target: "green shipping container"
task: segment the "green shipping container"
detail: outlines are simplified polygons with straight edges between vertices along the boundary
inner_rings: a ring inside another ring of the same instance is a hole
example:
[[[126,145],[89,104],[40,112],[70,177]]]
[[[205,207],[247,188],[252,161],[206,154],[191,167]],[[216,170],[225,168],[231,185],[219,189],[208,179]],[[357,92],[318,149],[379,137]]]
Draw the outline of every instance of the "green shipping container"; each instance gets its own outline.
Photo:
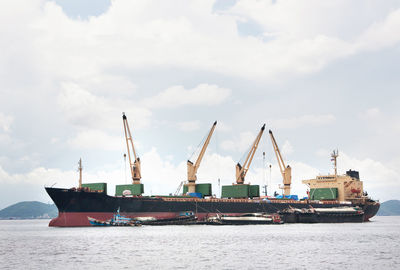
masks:
[[[202,193],[203,197],[206,196],[211,196],[212,194],[212,184],[208,183],[204,183],[202,184],[196,184],[195,191],[197,193]],[[188,191],[188,187],[189,186],[185,185],[183,187],[183,194],[186,194]]]
[[[248,198],[249,196],[250,185],[246,185],[245,184],[241,185],[236,185],[222,186],[222,192],[221,197],[224,198]]]
[[[203,197],[206,196],[211,196],[212,194],[212,184],[208,183],[203,183],[201,184],[196,184],[196,192],[198,193],[202,193]]]
[[[140,194],[144,193],[144,188],[143,184],[126,184],[124,185],[116,185],[116,196],[121,196],[123,195],[123,191],[127,190],[131,191],[131,194],[134,195],[142,195]]]
[[[95,191],[107,193],[107,183],[85,183],[87,184],[82,184],[82,187],[85,188],[89,188],[90,190]]]
[[[310,189],[310,199],[313,200],[333,200],[337,199],[338,195],[338,188],[319,188],[315,189]]]
[[[259,185],[250,185],[249,192],[249,197],[253,198],[254,197],[259,197],[260,195],[260,189]]]

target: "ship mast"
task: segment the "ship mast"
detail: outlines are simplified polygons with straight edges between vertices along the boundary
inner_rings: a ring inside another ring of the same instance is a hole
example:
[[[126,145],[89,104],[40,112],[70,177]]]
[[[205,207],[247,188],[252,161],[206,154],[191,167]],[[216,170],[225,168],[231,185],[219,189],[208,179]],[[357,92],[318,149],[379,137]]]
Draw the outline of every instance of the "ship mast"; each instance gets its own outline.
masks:
[[[337,179],[337,158],[339,155],[338,150],[333,150],[333,151],[331,155],[331,159],[332,157],[331,161],[334,161],[334,165],[335,179]]]
[[[79,179],[79,188],[83,187],[82,186],[82,168],[83,170],[82,164],[82,160],[81,157],[78,163]]]
[[[284,195],[288,196],[289,194],[290,196],[291,184],[291,169],[290,165],[286,166],[278,146],[271,130],[269,130],[269,132],[273,146],[278,163],[283,179],[283,188],[281,187],[284,191]]]
[[[253,158],[258,146],[260,140],[265,128],[265,124],[264,124],[258,134],[256,138],[251,147],[250,151],[249,151],[245,161],[242,166],[239,162],[238,162],[236,166],[236,183],[239,184],[244,184],[245,177],[250,166]]]
[[[197,177],[196,174],[209,143],[212,135],[215,129],[217,122],[218,121],[215,121],[209,132],[209,133],[205,141],[197,159],[195,163],[194,163],[189,160],[188,159],[187,163],[188,187],[188,192],[190,193],[194,193],[195,191]]]
[[[132,137],[128,123],[125,113],[123,113],[123,119],[124,129],[126,141],[128,155],[129,159],[130,169],[132,177],[132,183],[135,184],[140,184],[141,176],[141,172],[140,159],[136,154],[136,153],[133,142]],[[133,155],[134,159],[132,163],[131,155],[131,150],[133,153]]]

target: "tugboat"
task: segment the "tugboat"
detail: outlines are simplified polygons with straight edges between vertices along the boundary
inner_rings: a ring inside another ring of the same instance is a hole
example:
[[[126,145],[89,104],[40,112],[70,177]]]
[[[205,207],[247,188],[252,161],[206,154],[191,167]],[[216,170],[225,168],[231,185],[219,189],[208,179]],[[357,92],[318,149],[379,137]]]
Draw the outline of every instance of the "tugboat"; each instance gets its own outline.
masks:
[[[102,221],[91,217],[87,217],[91,225],[96,226],[141,226],[142,224],[140,221],[125,217],[125,216],[120,215],[120,211],[119,207],[117,211],[110,220]]]

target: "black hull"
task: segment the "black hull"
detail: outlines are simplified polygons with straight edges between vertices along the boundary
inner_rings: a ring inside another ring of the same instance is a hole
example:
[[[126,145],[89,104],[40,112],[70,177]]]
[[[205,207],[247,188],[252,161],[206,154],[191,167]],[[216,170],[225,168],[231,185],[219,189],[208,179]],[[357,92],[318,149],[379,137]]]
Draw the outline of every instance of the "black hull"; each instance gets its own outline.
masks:
[[[364,213],[353,213],[349,214],[345,213],[340,214],[336,213],[284,213],[280,215],[282,216],[282,220],[286,223],[349,223],[355,223],[364,221]]]

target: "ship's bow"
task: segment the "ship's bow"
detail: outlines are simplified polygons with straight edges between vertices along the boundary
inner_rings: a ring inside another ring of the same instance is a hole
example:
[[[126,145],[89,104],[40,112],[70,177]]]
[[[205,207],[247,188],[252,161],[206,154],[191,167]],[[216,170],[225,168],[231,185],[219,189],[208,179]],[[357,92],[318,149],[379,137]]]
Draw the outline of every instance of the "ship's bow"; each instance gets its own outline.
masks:
[[[369,221],[370,218],[374,217],[377,213],[380,207],[380,203],[376,201],[372,201],[367,203],[364,209],[364,221]]]

